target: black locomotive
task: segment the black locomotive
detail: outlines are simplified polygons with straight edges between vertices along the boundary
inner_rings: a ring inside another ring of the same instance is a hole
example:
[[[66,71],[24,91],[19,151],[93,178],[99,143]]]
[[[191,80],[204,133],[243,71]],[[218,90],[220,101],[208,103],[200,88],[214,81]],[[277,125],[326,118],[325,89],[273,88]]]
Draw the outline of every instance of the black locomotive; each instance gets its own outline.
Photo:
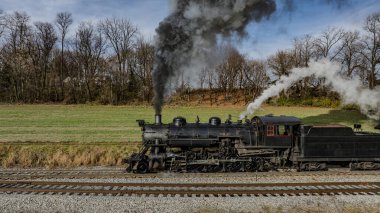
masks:
[[[142,146],[139,152],[131,155],[126,161],[129,165],[126,171],[141,173],[164,171],[187,172],[214,172],[265,171],[283,168],[295,168],[299,171],[308,171],[325,170],[329,167],[336,166],[342,166],[349,167],[353,170],[380,169],[380,134],[368,133],[354,130],[349,127],[338,125],[316,126],[303,125],[299,118],[286,116],[257,116],[249,120],[232,122],[230,117],[223,124],[219,117],[211,117],[208,123],[201,123],[198,117],[196,123],[188,123],[184,117],[176,117],[171,124],[162,124],[160,115],[156,115],[154,124],[147,124],[142,120],[138,120],[139,125],[142,129]],[[356,130],[360,129],[360,125],[355,125]]]

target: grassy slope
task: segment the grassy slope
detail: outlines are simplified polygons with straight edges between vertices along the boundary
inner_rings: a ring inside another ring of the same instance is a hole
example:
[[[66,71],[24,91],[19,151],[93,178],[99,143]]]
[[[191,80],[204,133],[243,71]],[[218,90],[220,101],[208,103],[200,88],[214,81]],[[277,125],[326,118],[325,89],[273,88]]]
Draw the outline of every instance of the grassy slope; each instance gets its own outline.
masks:
[[[94,106],[86,105],[0,105],[0,142],[15,142],[19,141],[24,142],[30,141],[65,142],[111,142],[140,141],[141,131],[134,120],[143,119],[152,123],[154,112],[150,106],[104,106],[98,105]],[[272,113],[275,115],[290,115],[302,118],[304,123],[313,124],[343,124],[352,126],[353,123],[358,122],[362,123],[365,130],[369,131],[373,131],[373,127],[376,123],[368,120],[358,112],[354,111],[344,111],[325,108],[301,107],[277,107],[265,106],[255,114],[262,115]],[[179,115],[187,117],[189,123],[195,121],[196,115],[199,115],[201,122],[206,122],[210,116],[220,116],[224,121],[230,113],[235,121],[244,107],[233,106],[205,107],[169,107],[164,107],[163,118],[164,123],[170,122],[173,117]]]

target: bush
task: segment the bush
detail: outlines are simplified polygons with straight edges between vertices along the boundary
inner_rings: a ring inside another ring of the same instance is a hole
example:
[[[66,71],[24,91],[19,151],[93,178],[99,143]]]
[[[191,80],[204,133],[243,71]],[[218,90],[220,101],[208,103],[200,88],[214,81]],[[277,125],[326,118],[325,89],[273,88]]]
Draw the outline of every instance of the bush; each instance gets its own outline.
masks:
[[[293,98],[288,98],[284,96],[280,96],[280,97],[269,99],[268,104],[275,106],[309,106],[318,107],[335,108],[340,106],[340,101],[338,100],[325,97],[304,98],[297,99]]]
[[[346,104],[341,107],[343,111],[344,110],[357,110],[358,111],[360,109],[358,105],[354,104]]]

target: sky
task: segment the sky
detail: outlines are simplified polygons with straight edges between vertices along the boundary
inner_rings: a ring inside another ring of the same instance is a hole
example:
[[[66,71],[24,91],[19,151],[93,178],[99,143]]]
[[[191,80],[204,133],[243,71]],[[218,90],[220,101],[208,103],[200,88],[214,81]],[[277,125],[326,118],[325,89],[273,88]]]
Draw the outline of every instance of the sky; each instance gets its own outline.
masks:
[[[242,53],[252,58],[256,58],[263,59],[274,53],[280,49],[287,49],[291,48],[293,39],[308,34],[317,36],[322,31],[330,27],[341,27],[347,30],[361,30],[366,16],[375,12],[380,12],[380,0],[276,0],[277,4],[277,11],[268,18],[259,23],[251,23],[247,28],[248,36],[235,44]],[[74,21],[71,34],[81,21],[90,21],[94,23],[101,19],[113,17],[127,18],[140,29],[140,32],[145,38],[153,40],[155,33],[155,29],[158,25],[171,11],[171,0],[0,0],[0,9],[7,13],[11,13],[15,11],[22,11],[27,13],[31,18],[31,22],[42,21],[54,22],[57,13],[65,11],[72,13]],[[285,2],[290,2],[293,4],[285,4]]]

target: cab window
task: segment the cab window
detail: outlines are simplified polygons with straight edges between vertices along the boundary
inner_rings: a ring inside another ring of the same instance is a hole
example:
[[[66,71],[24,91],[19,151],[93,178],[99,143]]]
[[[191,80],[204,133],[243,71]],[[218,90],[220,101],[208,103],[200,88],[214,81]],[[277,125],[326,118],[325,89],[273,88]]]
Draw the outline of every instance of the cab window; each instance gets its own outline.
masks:
[[[273,125],[268,125],[267,128],[267,136],[274,136],[275,134],[275,126]]]
[[[288,134],[286,130],[286,126],[284,125],[279,125],[278,128],[278,135],[287,135]]]
[[[290,135],[290,127],[286,125],[267,125],[267,136],[286,136]]]

